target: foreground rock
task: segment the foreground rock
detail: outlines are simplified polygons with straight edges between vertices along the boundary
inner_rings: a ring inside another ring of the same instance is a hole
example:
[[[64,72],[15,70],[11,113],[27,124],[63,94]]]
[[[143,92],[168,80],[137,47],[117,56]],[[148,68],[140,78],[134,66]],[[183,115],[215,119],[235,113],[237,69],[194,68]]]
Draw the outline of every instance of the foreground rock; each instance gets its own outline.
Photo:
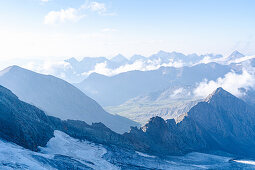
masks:
[[[37,151],[39,146],[45,146],[48,141],[53,137],[54,130],[50,124],[49,118],[45,114],[44,112],[37,108],[31,105],[21,101],[10,91],[4,87],[0,86],[0,138],[13,142],[19,145],[32,150]]]
[[[50,75],[39,74],[35,72],[28,70],[22,68],[17,66],[12,66],[7,68],[0,72],[0,85],[1,85],[9,89],[22,100],[35,106],[39,108],[44,111],[48,115],[53,116],[65,120],[69,119],[76,120],[81,120],[86,122],[90,124],[94,122],[101,122],[103,123],[112,130],[119,133],[123,133],[129,131],[130,126],[139,126],[139,124],[124,117],[119,116],[108,113],[95,101],[86,95],[78,89],[72,85],[65,81]]]
[[[255,156],[255,131],[254,127],[255,121],[255,113],[252,107],[221,88],[218,88],[213,94],[209,95],[204,102],[200,102],[195,106],[185,115],[184,114],[177,124],[173,118],[166,121],[159,117],[154,117],[143,127],[139,129],[133,128],[130,133],[123,134],[131,141],[135,148],[145,152],[161,154],[167,155],[172,154],[183,154],[194,151],[205,152],[210,152],[218,150],[245,156]]]
[[[114,132],[101,123],[96,123],[89,125],[83,121],[71,120],[62,120],[58,118],[47,116],[44,112],[37,108],[21,101],[9,90],[0,86],[0,137],[4,139],[15,143],[26,148],[37,151],[39,146],[45,146],[48,141],[53,137],[54,130],[59,130],[74,138],[82,140],[87,140],[99,144],[103,144],[111,148],[117,147],[131,151],[138,151],[155,155],[163,156],[170,155],[182,155],[191,152],[211,152],[220,151],[251,157],[255,157],[255,131],[254,127],[255,121],[255,114],[252,108],[244,102],[224,90],[220,87],[204,101],[199,103],[195,106],[185,115],[176,120],[170,119],[166,121],[159,117],[153,117],[143,128],[131,128],[131,131],[122,135]]]

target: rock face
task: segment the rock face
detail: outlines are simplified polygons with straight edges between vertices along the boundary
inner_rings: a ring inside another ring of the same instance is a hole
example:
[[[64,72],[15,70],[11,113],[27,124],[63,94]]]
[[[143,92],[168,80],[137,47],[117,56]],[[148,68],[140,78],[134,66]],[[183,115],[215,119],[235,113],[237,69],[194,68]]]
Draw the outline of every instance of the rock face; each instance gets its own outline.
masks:
[[[64,132],[72,137],[83,140],[87,140],[109,146],[113,146],[162,156],[167,155],[180,155],[194,151],[199,152],[223,151],[244,156],[255,156],[255,112],[249,105],[224,90],[219,88],[212,94],[207,97],[205,101],[200,102],[196,105],[176,123],[174,119],[165,120],[159,117],[153,117],[146,125],[141,128],[134,127],[127,133],[121,135],[114,132],[101,123],[95,123],[91,125],[81,121],[73,120],[62,120],[51,116],[47,116],[44,112],[37,108],[21,101],[12,93],[4,87],[0,87],[0,137],[4,139],[15,143],[29,149],[36,151],[38,146],[44,146],[53,135],[53,130],[59,130]]]
[[[9,90],[1,86],[0,87],[0,138],[4,139],[11,142],[15,143],[23,147],[34,151],[38,151],[38,146],[45,146],[50,139],[54,136],[54,130],[60,130],[73,137],[79,139],[84,139],[98,143],[109,145],[113,144],[120,146],[125,146],[129,148],[132,148],[127,140],[121,135],[112,131],[102,123],[94,123],[90,125],[82,121],[74,120],[63,120],[50,116],[48,116],[41,110],[32,105],[26,103],[20,100]]]
[[[0,84],[9,89],[21,99],[21,100],[36,106],[44,111],[48,115],[54,116],[64,120],[68,119],[85,121],[86,123],[90,124],[94,122],[101,122],[113,130],[119,133],[123,133],[129,130],[131,126],[139,126],[139,124],[126,118],[120,116],[114,115],[108,113],[95,101],[87,96],[77,88],[65,81],[60,79],[53,76],[40,74],[22,68],[17,66],[12,66],[0,72]]]
[[[66,133],[66,134],[77,139],[93,141],[93,142],[108,145],[115,145],[122,146],[126,148],[132,148],[128,140],[127,140],[121,135],[114,132],[104,125],[105,124],[99,123],[93,123],[92,125],[88,125],[88,124],[82,121],[72,120],[64,120],[64,121],[54,117],[49,117],[52,126],[55,130],[59,130]]]
[[[142,151],[161,154],[182,154],[194,151],[199,151],[206,152],[218,150],[245,156],[255,156],[255,113],[253,109],[244,102],[221,88],[218,88],[215,92],[207,97],[205,101],[199,103],[191,109],[183,119],[183,120],[176,124],[174,119],[170,119],[166,121],[159,117],[154,117],[143,127],[141,129],[133,128],[130,133],[123,134],[138,148]]]
[[[53,129],[50,125],[49,119],[48,118],[43,111],[31,105],[21,101],[10,91],[4,87],[0,86],[0,138],[10,141],[29,149],[36,151],[38,146],[45,146],[50,138],[53,137]]]

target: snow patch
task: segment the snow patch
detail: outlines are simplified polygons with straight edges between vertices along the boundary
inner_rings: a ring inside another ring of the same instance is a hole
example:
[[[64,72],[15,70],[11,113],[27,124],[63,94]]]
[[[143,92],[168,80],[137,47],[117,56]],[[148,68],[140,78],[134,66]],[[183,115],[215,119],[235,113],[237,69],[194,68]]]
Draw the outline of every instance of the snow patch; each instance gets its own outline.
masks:
[[[149,155],[141,152],[136,151],[136,152],[139,156],[151,158],[156,158],[156,156]]]
[[[92,168],[97,169],[118,169],[117,167],[111,164],[101,157],[108,151],[102,146],[86,141],[80,141],[71,137],[64,133],[58,130],[54,131],[54,135],[55,137],[51,139],[50,140],[47,144],[46,147],[42,147],[40,148],[42,153],[46,154],[53,155],[59,154],[69,156]],[[87,163],[88,161],[94,163],[94,165]]]
[[[232,160],[239,163],[240,163],[252,165],[255,165],[255,161],[245,160]]]

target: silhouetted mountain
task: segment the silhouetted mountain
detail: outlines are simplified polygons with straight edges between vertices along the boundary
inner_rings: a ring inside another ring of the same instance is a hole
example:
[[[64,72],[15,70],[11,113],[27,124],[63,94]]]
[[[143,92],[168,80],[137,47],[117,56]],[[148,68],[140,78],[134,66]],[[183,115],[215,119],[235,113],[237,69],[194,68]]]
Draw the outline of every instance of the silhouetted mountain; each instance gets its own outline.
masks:
[[[219,150],[245,156],[255,156],[255,131],[254,127],[255,121],[255,113],[253,109],[243,101],[222,89],[223,88],[218,88],[215,92],[208,96],[206,100],[197,104],[185,115],[175,121],[173,118],[166,121],[159,117],[152,118],[142,129],[133,128],[130,133],[123,134],[132,141],[135,146],[145,152],[153,152],[165,154],[182,154],[194,151],[205,152],[215,151]]]
[[[232,53],[231,54],[227,59],[229,61],[233,61],[237,59],[243,58],[245,55],[242,54],[236,50],[237,51],[235,51]]]
[[[131,128],[131,131],[122,135],[115,133],[101,123],[96,123],[89,125],[84,122],[76,120],[61,120],[57,118],[45,115],[44,112],[37,108],[21,101],[7,89],[0,87],[0,100],[1,104],[0,115],[1,126],[0,131],[0,137],[18,144],[32,150],[37,150],[37,146],[44,146],[49,139],[53,136],[53,130],[60,130],[73,137],[78,139],[91,141],[96,143],[100,143],[110,147],[115,146],[122,148],[144,152],[157,155],[180,155],[194,151],[199,152],[204,152],[223,151],[244,156],[255,156],[255,131],[254,127],[255,121],[255,114],[252,108],[244,102],[219,87],[213,94],[209,95],[205,101],[199,103],[191,109],[188,113],[178,120],[170,119],[166,121],[159,117],[153,117],[146,125],[139,129],[135,127]]]
[[[54,129],[50,125],[50,119],[46,116],[44,112],[34,106],[21,101],[9,90],[1,86],[0,87],[0,138],[10,141],[29,149],[36,151],[38,146],[45,146],[47,143],[53,136]]]
[[[111,59],[109,60],[112,62],[119,65],[119,66],[124,65],[128,63],[128,59],[126,59],[123,55],[119,54],[118,55],[114,57]]]
[[[97,122],[102,122],[110,128],[115,131],[121,133],[129,130],[129,126],[138,125],[138,124],[126,118],[119,116],[110,114],[104,111],[104,109],[96,102],[87,96],[78,89],[65,81],[60,79],[53,76],[39,74],[22,68],[17,66],[12,66],[0,72],[0,84],[8,88],[14,92],[20,99],[24,101],[34,105],[46,112],[46,114],[64,119],[82,120],[88,123]]]
[[[112,131],[103,124],[101,123],[94,123],[90,125],[82,121],[74,120],[61,120],[52,116],[48,116],[41,110],[32,105],[26,103],[20,100],[9,90],[1,86],[0,87],[0,138],[4,139],[11,142],[15,143],[23,147],[36,151],[38,150],[38,146],[45,146],[50,139],[54,136],[54,130],[60,130],[78,139],[84,139],[98,143],[109,145],[113,144],[123,146],[130,144],[125,140],[123,136]]]
[[[199,63],[204,62],[208,63],[209,62],[216,61],[224,57],[219,54],[210,54],[198,55],[194,53],[192,54],[185,55],[181,53],[177,52],[166,52],[161,50],[161,51],[148,57],[145,57],[141,55],[135,55],[128,59],[120,54],[108,60],[107,57],[85,57],[79,61],[74,58],[72,58],[65,60],[64,67],[60,68],[60,67],[51,68],[53,71],[54,75],[64,79],[72,83],[80,82],[90,74],[94,72],[100,72],[104,69],[111,70],[103,74],[110,76],[118,74],[126,71],[125,67],[126,68],[131,71],[132,70],[142,70],[140,71],[149,70],[153,70],[157,69],[162,66],[172,66],[177,67],[188,66],[192,66]],[[100,67],[95,67],[98,65]]]

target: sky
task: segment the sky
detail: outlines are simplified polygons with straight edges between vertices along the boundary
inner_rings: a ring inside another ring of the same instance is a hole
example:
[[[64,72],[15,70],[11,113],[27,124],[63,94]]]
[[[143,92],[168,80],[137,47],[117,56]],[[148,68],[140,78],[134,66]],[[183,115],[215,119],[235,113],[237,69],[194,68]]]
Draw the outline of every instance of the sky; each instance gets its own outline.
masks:
[[[13,61],[22,62],[29,60],[59,60],[72,57],[81,58],[87,56],[93,57],[102,56],[110,58],[120,53],[127,57],[137,54],[148,56],[161,50],[170,52],[175,51],[181,52],[187,54],[195,53],[199,54],[214,53],[218,54],[229,55],[232,51],[237,50],[247,55],[255,55],[255,0],[139,0],[55,0],[0,0],[0,61],[8,64]]]

